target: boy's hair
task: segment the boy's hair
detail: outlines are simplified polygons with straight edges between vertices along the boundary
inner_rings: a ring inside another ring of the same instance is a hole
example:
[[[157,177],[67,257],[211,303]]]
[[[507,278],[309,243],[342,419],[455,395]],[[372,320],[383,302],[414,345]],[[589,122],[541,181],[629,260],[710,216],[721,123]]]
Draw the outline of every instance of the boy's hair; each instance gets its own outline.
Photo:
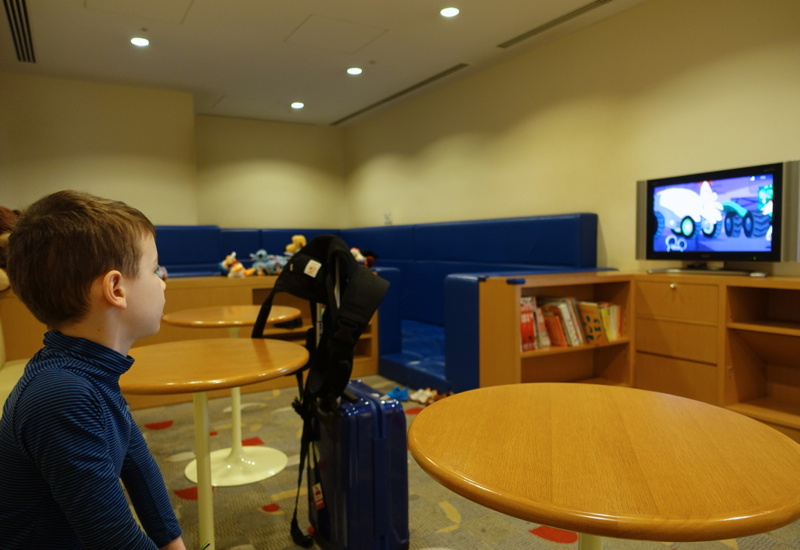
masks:
[[[52,329],[81,320],[90,312],[89,291],[94,280],[112,270],[119,270],[124,276],[137,277],[141,254],[139,242],[149,235],[155,236],[155,227],[140,211],[121,202],[105,199],[81,192],[67,190],[54,193],[35,202],[21,214],[9,238],[8,251],[8,274],[13,290],[38,320]]]

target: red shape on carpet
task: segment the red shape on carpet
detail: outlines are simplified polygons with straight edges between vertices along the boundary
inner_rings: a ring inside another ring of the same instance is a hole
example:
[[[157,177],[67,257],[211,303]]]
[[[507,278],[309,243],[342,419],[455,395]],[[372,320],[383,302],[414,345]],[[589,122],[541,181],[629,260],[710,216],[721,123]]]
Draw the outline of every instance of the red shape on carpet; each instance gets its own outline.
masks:
[[[183,489],[173,491],[178,497],[185,500],[194,501],[198,500],[198,490],[197,486],[194,486]],[[212,487],[212,491],[215,489]]]
[[[168,420],[166,421],[156,422],[152,423],[144,424],[145,427],[152,430],[161,430],[166,429],[174,425],[174,420]]]
[[[198,498],[198,488],[195,486],[193,486],[188,488],[174,491],[175,494],[180,498],[185,500],[196,501]]]
[[[216,431],[211,431],[210,433],[209,431],[209,436],[212,437],[216,437],[218,434],[218,432]]]
[[[545,526],[541,526],[529,531],[532,534],[549,541],[558,543],[571,544],[579,540],[577,533]]]
[[[424,409],[421,407],[414,407],[405,410],[405,414],[410,415],[416,415]]]
[[[255,437],[251,438],[242,440],[242,445],[245,446],[253,446],[264,445],[264,442],[258,437]]]
[[[264,511],[272,513],[276,512],[280,510],[280,506],[276,503],[272,503],[261,507]]]

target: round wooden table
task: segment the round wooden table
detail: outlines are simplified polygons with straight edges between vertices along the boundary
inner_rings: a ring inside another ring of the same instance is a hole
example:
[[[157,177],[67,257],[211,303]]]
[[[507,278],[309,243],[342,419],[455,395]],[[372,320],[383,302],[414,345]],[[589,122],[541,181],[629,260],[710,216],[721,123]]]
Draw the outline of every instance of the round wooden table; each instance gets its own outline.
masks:
[[[140,395],[164,395],[182,393],[194,393],[195,451],[197,457],[198,497],[200,540],[210,540],[214,549],[214,535],[210,452],[209,443],[208,391],[231,388],[261,382],[289,374],[305,365],[308,359],[308,352],[303,346],[279,340],[259,339],[205,339],[199,340],[172,342],[132,348],[129,353],[135,360],[134,366],[120,378],[120,388],[125,393]]]
[[[218,306],[181,310],[163,315],[162,320],[171,325],[198,328],[228,328],[232,338],[236,337],[239,329],[246,326],[253,326],[260,310],[261,305],[235,305],[231,306]],[[272,324],[287,322],[301,317],[301,311],[294,307],[273,305],[267,322]]]
[[[747,536],[779,528],[800,517],[800,445],[770,427],[731,411],[681,397],[628,388],[595,385],[543,383],[488,387],[448,397],[419,412],[409,429],[409,450],[423,469],[442,485],[467,498],[495,510],[528,521],[580,532],[580,548],[600,548],[601,536],[673,542],[720,540]]]
[[[211,452],[212,486],[236,486],[260,481],[277,474],[285,468],[288,462],[286,454],[276,449],[264,446],[246,447],[242,446],[241,392],[239,387],[233,387],[231,393],[232,447]],[[187,309],[166,314],[161,318],[164,322],[174,325],[195,328],[228,328],[230,338],[237,338],[240,328],[254,325],[261,308],[259,305],[234,305]],[[293,307],[272,305],[267,322],[272,324],[290,321],[301,317],[301,311]],[[197,483],[197,463],[194,459],[186,467],[185,474],[190,481]]]

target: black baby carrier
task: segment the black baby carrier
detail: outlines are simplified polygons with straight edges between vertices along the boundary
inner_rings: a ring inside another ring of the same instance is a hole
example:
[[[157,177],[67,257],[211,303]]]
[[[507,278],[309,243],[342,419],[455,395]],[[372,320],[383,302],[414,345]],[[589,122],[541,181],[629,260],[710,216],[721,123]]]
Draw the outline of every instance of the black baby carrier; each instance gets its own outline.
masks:
[[[300,394],[293,405],[304,421],[300,455],[298,489],[300,485],[312,435],[311,419],[315,409],[332,411],[345,391],[352,371],[355,346],[388,289],[389,283],[358,263],[343,240],[336,235],[323,235],[314,238],[291,257],[278,278],[272,291],[263,304],[253,329],[252,338],[261,338],[276,294],[284,292],[310,302],[313,325],[306,335],[306,344],[310,357],[306,366],[296,373]],[[297,499],[291,529],[295,543],[309,548],[314,541],[303,534],[297,523]],[[317,304],[325,307],[319,319]],[[303,373],[308,370],[307,381],[303,384]]]

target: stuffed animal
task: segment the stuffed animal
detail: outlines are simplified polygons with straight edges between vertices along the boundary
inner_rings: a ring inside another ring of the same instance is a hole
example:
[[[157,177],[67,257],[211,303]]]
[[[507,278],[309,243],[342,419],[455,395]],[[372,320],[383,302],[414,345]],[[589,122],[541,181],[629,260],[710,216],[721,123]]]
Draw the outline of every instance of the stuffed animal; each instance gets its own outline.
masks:
[[[242,278],[253,275],[255,272],[254,268],[246,269],[236,257],[236,252],[234,251],[229,255],[219,264],[220,270],[223,275],[226,275],[231,278]]]
[[[379,256],[373,252],[369,250],[366,250],[362,253],[365,258],[365,265],[367,268],[371,268],[375,265],[375,261]]]
[[[159,265],[158,265],[155,272],[158,277],[164,281],[167,281],[169,276],[166,267]]]
[[[284,256],[274,255],[269,255],[266,250],[260,249],[254,254],[250,254],[251,258],[254,262],[252,266],[255,270],[255,275],[279,275],[282,271],[283,267],[287,264],[288,258]]]
[[[358,248],[352,247],[350,251],[354,258],[360,265],[364,265],[366,264],[366,260],[364,256],[363,256]]]
[[[307,245],[306,238],[302,235],[296,235],[292,236],[292,243],[285,247],[285,251],[288,255],[292,255],[302,248]]]
[[[7,257],[7,245],[9,236],[21,211],[13,210],[0,206],[0,292],[4,291],[10,287],[10,282],[6,273]]]

